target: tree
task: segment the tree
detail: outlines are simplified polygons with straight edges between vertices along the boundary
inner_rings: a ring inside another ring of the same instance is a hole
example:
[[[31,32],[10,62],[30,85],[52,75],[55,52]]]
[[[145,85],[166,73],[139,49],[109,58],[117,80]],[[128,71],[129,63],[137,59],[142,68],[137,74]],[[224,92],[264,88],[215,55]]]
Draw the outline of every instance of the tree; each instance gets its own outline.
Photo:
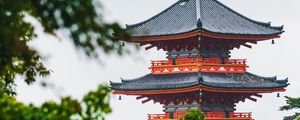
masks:
[[[52,73],[43,63],[43,59],[38,51],[28,45],[37,35],[34,27],[23,19],[28,16],[35,19],[44,27],[44,32],[57,37],[57,31],[62,30],[66,31],[71,35],[69,36],[76,47],[84,53],[87,57],[96,59],[100,56],[98,48],[102,50],[107,54],[117,54],[121,55],[129,51],[121,45],[120,39],[127,41],[131,36],[116,23],[106,23],[101,15],[102,7],[100,1],[86,0],[0,0],[0,85],[0,119],[11,120],[27,120],[25,119],[36,120],[69,119],[78,117],[84,119],[96,119],[100,118],[104,119],[103,115],[111,112],[110,106],[107,100],[110,94],[110,89],[106,86],[99,86],[98,90],[89,92],[82,100],[76,100],[69,97],[62,98],[60,103],[50,102],[45,102],[42,106],[26,105],[16,100],[14,96],[17,94],[14,89],[15,87],[15,78],[18,76],[24,78],[24,82],[29,85],[35,82],[38,77],[46,77]]]
[[[282,111],[286,110],[287,112],[287,110],[300,109],[300,98],[294,98],[286,96],[285,95],[287,105],[280,107],[281,112]],[[284,117],[284,120],[293,120],[297,118],[297,120],[298,120],[300,119],[299,116],[300,118],[300,113],[295,113],[294,115],[290,116],[288,116]]]
[[[109,105],[109,101],[111,89],[105,85],[100,85],[97,90],[90,92],[84,96],[83,100],[79,101],[80,100],[72,99],[70,96],[62,98],[60,102],[56,103],[52,101],[45,102],[40,106],[36,106],[32,104],[28,105],[18,102],[15,98],[3,93],[0,93],[0,119],[3,120],[69,120],[73,119],[94,120],[100,119],[104,120],[105,115],[111,112],[111,109]]]
[[[33,40],[36,36],[35,30],[33,26],[25,21],[24,19],[27,15],[38,20],[44,28],[45,32],[56,36],[57,30],[63,29],[69,32],[75,46],[84,52],[88,57],[97,58],[99,55],[96,48],[100,48],[107,53],[116,53],[121,55],[126,51],[120,42],[119,39],[127,40],[131,36],[116,23],[109,24],[104,22],[101,15],[101,5],[99,1],[87,0],[0,0],[0,35],[1,39],[0,44],[0,90],[14,96],[15,92],[13,89],[15,83],[14,80],[16,76],[21,76],[25,78],[24,80],[28,85],[34,82],[38,76],[44,77],[50,74],[50,70],[45,67],[42,61],[41,55],[34,49],[28,46],[28,43]]]
[[[194,110],[191,110],[185,114],[184,119],[185,120],[204,120],[205,118],[204,112],[203,114],[200,110],[196,109],[192,109]]]

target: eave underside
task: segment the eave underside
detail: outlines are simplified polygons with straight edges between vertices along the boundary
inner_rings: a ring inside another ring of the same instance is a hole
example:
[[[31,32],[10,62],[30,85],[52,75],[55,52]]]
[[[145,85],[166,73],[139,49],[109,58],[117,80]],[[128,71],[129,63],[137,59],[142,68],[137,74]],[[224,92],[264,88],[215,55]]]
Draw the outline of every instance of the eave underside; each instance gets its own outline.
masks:
[[[252,35],[234,34],[223,34],[210,32],[203,30],[199,29],[188,32],[175,34],[166,35],[148,36],[144,36],[138,37],[134,36],[129,40],[132,42],[145,43],[157,41],[165,41],[176,40],[185,39],[193,37],[199,37],[203,36],[204,37],[208,37],[214,39],[233,40],[252,41],[259,41],[268,40],[272,39],[279,38],[281,33],[276,34],[264,35]]]
[[[167,94],[184,93],[188,92],[203,91],[213,92],[226,93],[264,93],[281,92],[285,92],[285,90],[282,86],[282,88],[278,88],[260,89],[237,89],[219,88],[215,88],[199,85],[200,86],[196,86],[187,88],[176,89],[158,90],[146,90],[142,91],[136,90],[137,91],[121,90],[115,90],[114,89],[113,94],[133,95],[150,95]]]
[[[195,91],[193,92],[180,93],[170,94],[144,95],[140,95],[136,97],[136,99],[141,101],[143,104],[149,102],[149,101],[153,101],[155,103],[159,103],[165,105],[165,107],[171,107],[170,104],[172,104],[176,105],[181,104],[190,105],[196,102],[197,104],[198,105],[202,103],[215,104],[217,103],[222,104],[234,104],[240,102],[240,101],[245,102],[246,98],[255,102],[257,101],[257,98],[261,98],[263,96],[262,95],[255,93],[228,93],[210,92],[206,92],[202,91],[202,93],[200,96],[199,91]]]

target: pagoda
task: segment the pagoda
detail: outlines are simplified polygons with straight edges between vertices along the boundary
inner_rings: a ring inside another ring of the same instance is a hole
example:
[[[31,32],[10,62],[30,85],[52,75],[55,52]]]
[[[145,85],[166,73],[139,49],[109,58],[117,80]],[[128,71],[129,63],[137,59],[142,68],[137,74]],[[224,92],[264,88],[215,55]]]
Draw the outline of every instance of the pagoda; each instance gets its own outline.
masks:
[[[126,25],[126,29],[132,34],[131,42],[138,43],[147,50],[153,48],[161,49],[167,52],[165,60],[152,60],[149,68],[151,73],[135,79],[127,80],[123,80],[119,83],[111,82],[111,87],[115,95],[130,95],[134,96],[143,103],[151,101],[163,105],[163,114],[148,114],[148,120],[178,120],[184,117],[185,113],[191,109],[199,109],[204,112],[207,120],[254,120],[250,112],[236,112],[235,108],[236,104],[247,99],[255,101],[265,93],[280,92],[284,92],[286,88],[289,84],[287,79],[279,80],[275,77],[264,77],[248,72],[247,69],[246,59],[231,59],[231,51],[235,48],[239,49],[242,46],[250,48],[258,42],[266,40],[273,40],[280,37],[283,32],[283,26],[271,26],[271,23],[258,22],[242,15],[216,0],[180,0],[165,10],[145,21],[134,25]]]

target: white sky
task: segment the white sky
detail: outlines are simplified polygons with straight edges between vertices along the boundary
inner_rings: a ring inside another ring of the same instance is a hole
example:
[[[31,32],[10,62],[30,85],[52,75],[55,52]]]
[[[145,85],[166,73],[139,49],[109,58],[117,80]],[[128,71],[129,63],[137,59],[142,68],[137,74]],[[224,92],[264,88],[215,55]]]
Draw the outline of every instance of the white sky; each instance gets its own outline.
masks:
[[[54,71],[50,78],[45,79],[55,84],[55,90],[44,89],[35,84],[29,87],[19,80],[17,89],[18,93],[18,99],[27,103],[31,102],[39,104],[46,100],[53,100],[57,101],[59,96],[71,95],[76,98],[81,98],[88,91],[95,88],[101,83],[111,81],[119,82],[121,77],[126,79],[129,78],[136,78],[151,72],[147,69],[150,64],[150,60],[159,59],[164,59],[165,55],[164,51],[157,51],[154,49],[147,51],[143,49],[129,56],[119,57],[115,55],[110,56],[106,55],[102,56],[102,64],[96,61],[86,59],[80,51],[76,50],[70,40],[66,39],[59,40],[48,35],[42,33],[39,25],[36,25],[38,29],[39,35],[38,40],[32,43],[44,56],[47,56],[46,64]],[[298,39],[300,24],[300,0],[219,0],[222,2],[237,11],[255,20],[266,22],[272,21],[272,25],[280,25],[284,24],[286,30],[281,39],[277,39],[275,45],[271,45],[271,41],[261,42],[256,45],[251,49],[245,48],[234,50],[232,56],[235,58],[246,58],[250,67],[248,71],[264,76],[272,76],[276,75],[281,79],[288,77],[291,84],[287,89],[287,93],[281,93],[281,96],[300,96],[299,64],[300,58],[300,42]],[[131,24],[139,22],[151,17],[169,6],[177,0],[103,0],[106,12],[105,16],[108,21],[117,21],[123,24]],[[108,116],[107,120],[147,120],[146,113],[162,113],[162,105],[150,103],[143,104],[132,96],[122,96],[122,101],[118,101],[118,96],[113,96],[112,101],[113,113]],[[282,112],[278,111],[279,106],[283,105],[284,101],[283,97],[277,99],[276,93],[264,95],[257,103],[250,101],[242,102],[237,105],[237,111],[246,112],[252,111],[255,120],[281,120],[284,115],[292,114],[292,112]],[[60,36],[65,36],[65,34],[60,34]]]

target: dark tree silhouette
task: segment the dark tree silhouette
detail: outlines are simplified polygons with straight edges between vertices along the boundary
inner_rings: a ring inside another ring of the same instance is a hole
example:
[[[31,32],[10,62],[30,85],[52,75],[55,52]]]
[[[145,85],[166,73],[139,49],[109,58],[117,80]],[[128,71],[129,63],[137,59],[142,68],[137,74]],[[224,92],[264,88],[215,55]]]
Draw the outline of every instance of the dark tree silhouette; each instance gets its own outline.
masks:
[[[104,115],[111,112],[108,100],[111,91],[108,86],[100,85],[98,90],[89,92],[82,100],[76,100],[69,97],[62,98],[60,103],[50,102],[45,102],[42,106],[26,105],[16,100],[14,96],[16,95],[15,89],[15,79],[18,75],[24,78],[24,82],[29,85],[36,81],[37,77],[45,77],[51,74],[50,70],[44,66],[42,58],[38,51],[28,45],[37,35],[33,26],[23,19],[27,16],[34,18],[43,26],[44,32],[56,36],[58,30],[66,30],[70,33],[70,37],[76,47],[85,53],[87,57],[97,59],[99,56],[98,49],[102,50],[107,54],[115,53],[121,55],[127,51],[122,45],[119,40],[128,40],[131,36],[116,23],[107,23],[103,21],[102,10],[100,1],[86,0],[0,0],[0,86],[0,119],[7,120],[42,120],[65,119],[79,118],[86,119],[104,119]]]
[[[300,98],[294,98],[286,96],[285,95],[287,105],[280,107],[281,112],[282,111],[286,110],[287,112],[287,110],[300,109]],[[290,116],[288,116],[284,117],[284,120],[295,120],[297,117],[297,120],[300,120],[300,113],[295,113],[294,115]]]

